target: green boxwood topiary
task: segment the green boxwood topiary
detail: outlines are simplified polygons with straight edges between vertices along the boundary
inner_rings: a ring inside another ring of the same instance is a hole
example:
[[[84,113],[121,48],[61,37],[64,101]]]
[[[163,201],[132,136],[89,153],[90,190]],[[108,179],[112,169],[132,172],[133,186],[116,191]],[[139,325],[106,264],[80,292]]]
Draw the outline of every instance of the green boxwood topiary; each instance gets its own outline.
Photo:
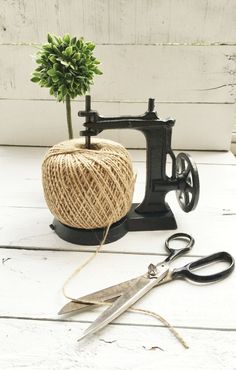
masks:
[[[103,74],[98,67],[99,61],[94,57],[93,52],[95,44],[91,42],[85,42],[82,37],[78,39],[67,34],[62,37],[58,37],[48,34],[48,43],[42,45],[40,49],[37,53],[36,62],[38,66],[32,74],[31,82],[37,83],[42,87],[46,87],[50,89],[50,94],[56,97],[58,101],[66,101],[67,122],[69,135],[69,139],[73,138],[72,122],[71,115],[71,107],[70,100],[75,98],[77,96],[85,95],[93,83],[93,78],[95,74]]]

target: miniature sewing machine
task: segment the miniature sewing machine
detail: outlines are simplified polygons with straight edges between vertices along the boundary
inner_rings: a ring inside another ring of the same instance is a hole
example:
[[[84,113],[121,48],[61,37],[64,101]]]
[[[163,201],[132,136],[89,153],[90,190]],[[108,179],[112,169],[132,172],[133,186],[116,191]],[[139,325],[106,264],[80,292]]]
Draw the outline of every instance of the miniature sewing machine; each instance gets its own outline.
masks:
[[[100,134],[103,130],[112,129],[133,129],[141,131],[144,135],[146,139],[146,187],[144,199],[140,204],[133,204],[128,214],[110,227],[106,242],[107,243],[117,240],[123,236],[129,231],[164,230],[171,229],[176,229],[177,225],[173,214],[165,199],[167,192],[175,190],[180,207],[186,212],[192,211],[197,205],[199,197],[199,181],[198,172],[195,164],[189,155],[184,153],[179,153],[176,158],[171,148],[171,140],[172,128],[175,124],[175,120],[171,119],[162,120],[158,118],[157,114],[154,110],[154,99],[149,99],[147,112],[142,115],[136,116],[102,117],[95,111],[91,110],[91,97],[86,95],[85,106],[85,110],[78,113],[79,117],[85,117],[85,130],[79,133],[86,139],[86,147],[90,149],[91,137]],[[76,244],[93,245],[97,245],[103,239],[104,233],[104,229],[79,229],[67,226],[54,219],[52,227],[55,231],[62,239]],[[167,175],[166,164],[168,154],[172,162],[172,169],[170,177]]]

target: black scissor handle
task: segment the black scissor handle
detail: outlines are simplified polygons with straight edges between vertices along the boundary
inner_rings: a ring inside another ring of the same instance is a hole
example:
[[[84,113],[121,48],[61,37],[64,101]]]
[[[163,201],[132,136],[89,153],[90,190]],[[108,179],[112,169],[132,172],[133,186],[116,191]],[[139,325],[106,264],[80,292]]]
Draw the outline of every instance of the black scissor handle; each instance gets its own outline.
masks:
[[[168,252],[169,252],[169,256],[166,258],[165,262],[169,262],[173,260],[179,256],[186,253],[187,252],[191,249],[194,244],[194,240],[193,237],[188,234],[184,233],[176,233],[172,235],[165,241],[165,246]],[[185,245],[181,248],[176,248],[170,243],[175,240],[180,240],[185,242]],[[186,243],[187,241],[187,245]]]
[[[235,264],[234,258],[230,254],[226,252],[218,252],[211,255],[199,259],[186,265],[182,268],[174,269],[172,273],[172,279],[179,278],[185,278],[198,283],[206,283],[215,282],[225,278],[233,271]],[[207,275],[199,275],[194,272],[194,270],[208,265],[212,263],[219,262],[222,261],[228,263],[228,267],[216,273]]]

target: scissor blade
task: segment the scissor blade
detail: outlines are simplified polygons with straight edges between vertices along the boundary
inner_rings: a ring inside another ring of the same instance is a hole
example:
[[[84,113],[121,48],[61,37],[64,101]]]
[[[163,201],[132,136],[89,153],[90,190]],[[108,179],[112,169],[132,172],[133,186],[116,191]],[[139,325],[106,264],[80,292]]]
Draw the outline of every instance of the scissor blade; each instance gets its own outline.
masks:
[[[104,327],[119,316],[149,291],[161,281],[166,275],[168,271],[168,267],[167,269],[161,271],[156,278],[151,279],[146,276],[141,277],[115,301],[112,306],[108,307],[85,331],[83,335],[77,340],[83,339],[84,337],[88,335],[96,332]]]
[[[95,305],[91,303],[83,303],[72,301],[70,301],[62,307],[58,314],[59,315],[70,313],[77,313],[75,312],[80,311],[87,308],[94,307]]]
[[[68,303],[64,305],[60,311],[59,310],[58,315],[69,313],[75,313],[83,309],[92,307],[95,305],[92,303],[100,302],[104,302],[118,297],[127,289],[138,280],[140,279],[140,276],[135,278],[112,286],[81,297],[76,300],[68,302]]]

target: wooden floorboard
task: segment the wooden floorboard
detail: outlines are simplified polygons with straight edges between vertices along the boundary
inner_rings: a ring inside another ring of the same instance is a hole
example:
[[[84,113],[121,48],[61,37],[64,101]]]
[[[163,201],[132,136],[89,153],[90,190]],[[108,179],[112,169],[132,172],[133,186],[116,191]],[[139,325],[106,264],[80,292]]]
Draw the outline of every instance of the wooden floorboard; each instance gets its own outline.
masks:
[[[55,322],[12,319],[1,319],[1,346],[0,369],[19,369],[23,368],[31,370],[46,369],[58,370],[79,369],[108,370],[112,369],[139,370],[143,369],[154,370],[158,368],[171,370],[182,369],[189,369],[193,370],[206,369],[220,370],[224,369],[231,370],[235,369],[236,363],[235,350],[236,332],[183,329],[178,330],[188,344],[190,348],[186,350],[181,345],[166,328],[110,325],[100,333],[78,344],[77,340],[88,324],[66,322]]]

